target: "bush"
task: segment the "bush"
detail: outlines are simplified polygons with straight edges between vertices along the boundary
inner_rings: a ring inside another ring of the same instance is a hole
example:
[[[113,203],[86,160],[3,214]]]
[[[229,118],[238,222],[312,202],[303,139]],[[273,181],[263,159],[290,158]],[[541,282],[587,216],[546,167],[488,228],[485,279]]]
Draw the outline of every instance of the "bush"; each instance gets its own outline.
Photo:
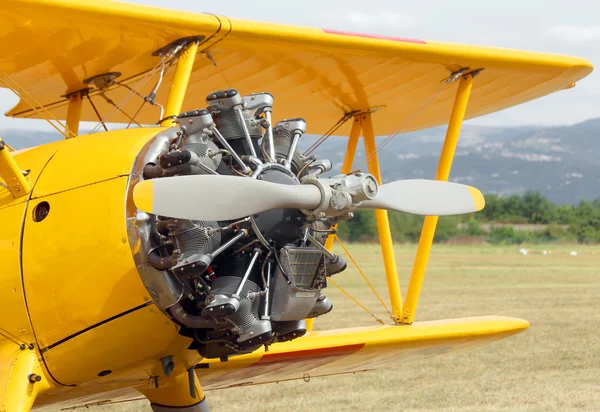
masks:
[[[593,202],[582,201],[576,206],[561,205],[555,206],[538,193],[530,192],[522,196],[511,196],[506,198],[495,195],[486,195],[486,208],[479,213],[467,215],[440,217],[435,238],[435,242],[445,242],[458,235],[480,236],[484,234],[480,226],[480,221],[495,223],[505,222],[507,223],[548,224],[547,230],[539,231],[515,230],[511,227],[497,227],[492,229],[486,238],[490,243],[509,244],[519,244],[525,242],[571,241],[576,240],[583,243],[600,243],[600,199]],[[354,219],[339,224],[338,234],[341,238],[351,241],[377,241],[378,237],[375,215],[371,210],[356,210]],[[424,217],[396,212],[389,212],[390,227],[394,238],[397,242],[418,242]],[[457,230],[458,222],[465,223],[463,229]],[[568,231],[558,225],[569,225]]]

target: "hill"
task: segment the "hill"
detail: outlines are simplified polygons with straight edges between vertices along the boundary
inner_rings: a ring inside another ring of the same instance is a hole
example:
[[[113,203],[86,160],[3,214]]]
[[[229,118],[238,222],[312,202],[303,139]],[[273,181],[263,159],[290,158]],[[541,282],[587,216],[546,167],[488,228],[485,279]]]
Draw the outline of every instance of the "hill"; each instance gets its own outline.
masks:
[[[464,125],[452,170],[451,180],[476,186],[485,193],[496,193],[500,195],[522,194],[528,191],[537,191],[556,204],[576,204],[582,199],[590,201],[600,197],[600,118],[570,126],[552,127],[492,127]],[[440,127],[431,129],[399,135],[379,153],[384,180],[419,178],[433,178],[444,138],[445,128]],[[347,140],[339,137],[332,137],[317,149],[318,156],[331,159],[338,171],[341,166]],[[364,148],[360,143],[353,168],[366,170]],[[306,147],[314,141],[314,137],[304,137],[302,145]],[[384,138],[377,138],[379,144]]]

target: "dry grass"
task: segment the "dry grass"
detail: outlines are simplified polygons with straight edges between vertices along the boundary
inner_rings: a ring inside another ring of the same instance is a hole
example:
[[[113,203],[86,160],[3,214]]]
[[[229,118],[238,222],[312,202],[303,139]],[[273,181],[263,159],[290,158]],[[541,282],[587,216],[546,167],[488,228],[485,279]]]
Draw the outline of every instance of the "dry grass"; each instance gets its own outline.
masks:
[[[343,411],[366,410],[395,411],[600,411],[600,249],[591,247],[546,246],[535,249],[552,249],[552,255],[530,254],[524,257],[518,253],[518,247],[465,246],[435,246],[419,306],[418,321],[492,314],[526,318],[532,323],[530,330],[513,338],[473,350],[407,364],[401,368],[347,376],[312,379],[309,383],[291,382],[208,392],[207,396],[213,412],[228,411]],[[331,288],[327,292],[336,305],[333,312],[317,320],[316,328],[324,329],[373,324],[373,319],[335,289]],[[379,249],[376,245],[351,245],[351,250],[381,294],[388,300]],[[383,319],[388,315],[352,267],[335,280]],[[397,263],[405,286],[416,249],[412,246],[397,246]],[[146,401],[126,406],[98,408],[105,411],[149,411]],[[572,257],[567,253],[574,247],[580,256]]]

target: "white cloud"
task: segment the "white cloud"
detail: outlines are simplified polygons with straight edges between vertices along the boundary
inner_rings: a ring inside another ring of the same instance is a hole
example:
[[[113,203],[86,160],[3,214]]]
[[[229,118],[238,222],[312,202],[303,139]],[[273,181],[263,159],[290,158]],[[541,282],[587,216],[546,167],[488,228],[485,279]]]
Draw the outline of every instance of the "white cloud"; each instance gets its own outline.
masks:
[[[416,17],[400,13],[388,12],[371,13],[359,11],[349,11],[346,17],[348,21],[352,24],[362,29],[371,28],[380,28],[407,29],[413,29],[417,27]]]
[[[548,33],[553,37],[559,40],[580,44],[598,41],[600,41],[600,26],[589,26],[585,27],[581,26],[565,25],[558,26],[553,26],[549,28]]]

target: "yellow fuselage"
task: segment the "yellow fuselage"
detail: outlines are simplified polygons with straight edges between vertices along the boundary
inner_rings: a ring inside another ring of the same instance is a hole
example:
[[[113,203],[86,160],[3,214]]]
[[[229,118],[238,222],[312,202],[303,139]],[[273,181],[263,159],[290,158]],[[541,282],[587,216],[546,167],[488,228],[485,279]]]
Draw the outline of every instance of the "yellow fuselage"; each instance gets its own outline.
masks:
[[[195,352],[187,350],[191,340],[179,335],[177,326],[154,303],[140,276],[132,255],[126,221],[126,196],[133,164],[140,151],[161,129],[149,128],[118,131],[80,137],[48,144],[14,153],[19,168],[32,170],[27,177],[34,190],[27,196],[16,198],[0,186],[0,219],[2,226],[0,233],[0,326],[23,341],[35,343],[42,364],[56,387],[37,398],[36,405],[60,400],[61,393],[75,385],[89,384],[77,390],[89,393],[96,391],[98,387],[148,386],[153,376],[162,375],[160,359],[169,355],[175,358],[175,376],[183,373],[201,358]],[[36,208],[41,204],[50,210],[45,218],[36,217]]]

